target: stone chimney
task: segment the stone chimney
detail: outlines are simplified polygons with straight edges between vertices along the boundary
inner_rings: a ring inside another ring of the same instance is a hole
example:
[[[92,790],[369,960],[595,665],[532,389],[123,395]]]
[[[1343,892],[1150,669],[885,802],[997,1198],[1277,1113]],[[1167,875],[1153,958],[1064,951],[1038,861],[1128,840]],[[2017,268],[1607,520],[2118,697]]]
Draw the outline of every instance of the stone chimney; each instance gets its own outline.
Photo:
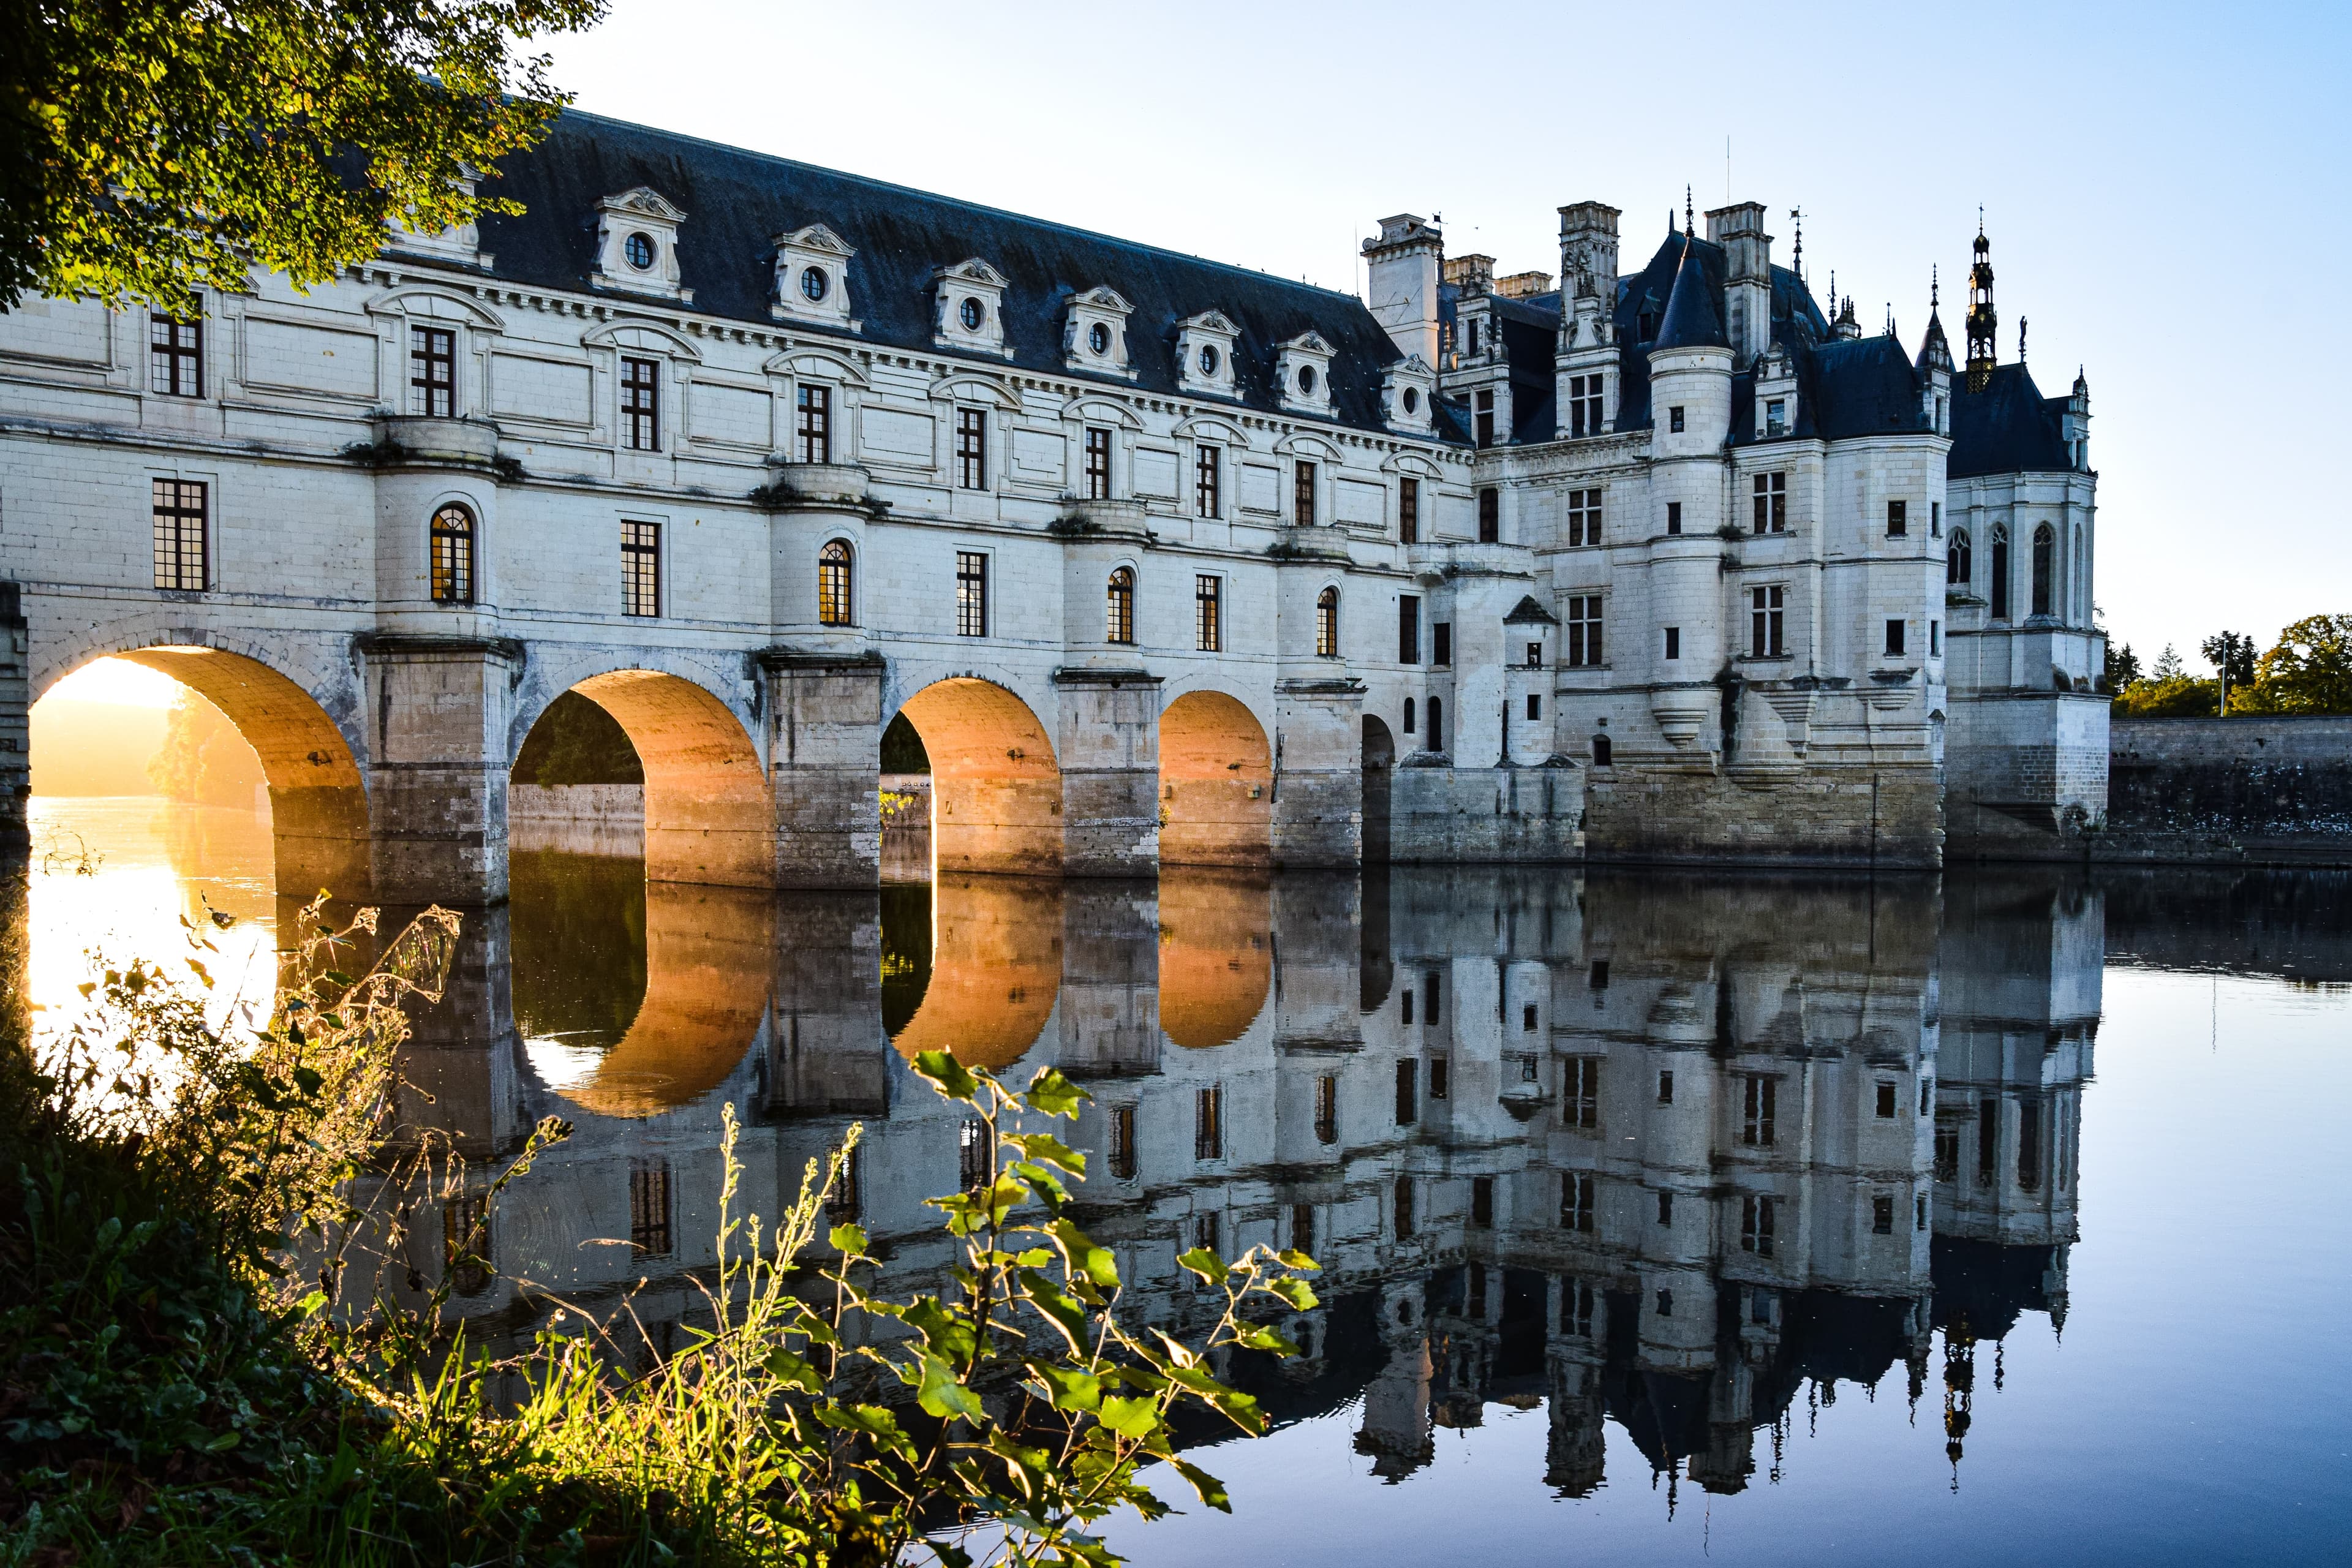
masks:
[[[1495,292],[1504,298],[1517,300],[1529,299],[1550,292],[1553,286],[1552,274],[1537,270],[1527,270],[1495,279],[1493,288]]]
[[[1486,293],[1491,290],[1495,280],[1495,258],[1487,255],[1474,253],[1446,259],[1443,265],[1443,282],[1459,289],[1464,294]]]
[[[1726,250],[1727,331],[1738,366],[1747,366],[1769,345],[1771,295],[1769,247],[1772,237],[1764,232],[1765,208],[1759,203],[1746,201],[1706,213],[1706,239]]]
[[[1572,297],[1578,290],[1580,275],[1590,276],[1594,295],[1600,300],[1604,315],[1613,312],[1618,268],[1618,228],[1619,210],[1598,202],[1583,201],[1559,207],[1560,222],[1560,279],[1564,297]]]
[[[1418,215],[1402,214],[1381,220],[1381,236],[1364,242],[1361,251],[1368,262],[1368,308],[1403,354],[1418,356],[1425,365],[1436,366],[1439,360],[1439,269],[1443,256],[1443,232]]]

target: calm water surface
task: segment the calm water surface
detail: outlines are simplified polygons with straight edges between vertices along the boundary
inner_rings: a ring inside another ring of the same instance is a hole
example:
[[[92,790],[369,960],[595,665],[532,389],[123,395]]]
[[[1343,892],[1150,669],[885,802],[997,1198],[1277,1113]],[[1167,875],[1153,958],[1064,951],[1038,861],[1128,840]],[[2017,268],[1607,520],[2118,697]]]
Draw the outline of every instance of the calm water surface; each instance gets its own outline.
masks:
[[[551,1292],[597,1311],[644,1278],[640,1316],[676,1318],[709,1258],[719,1106],[741,1112],[751,1205],[772,1215],[853,1120],[867,1124],[854,1203],[910,1288],[947,1263],[920,1200],[959,1184],[959,1122],[903,1064],[935,1045],[1003,1069],[1056,1062],[1096,1096],[1072,1141],[1094,1161],[1088,1228],[1119,1251],[1134,1309],[1176,1331],[1202,1319],[1172,1259],[1193,1243],[1306,1245],[1327,1263],[1326,1307],[1290,1324],[1307,1360],[1233,1366],[1282,1423],[1261,1442],[1202,1440],[1236,1509],[1114,1529],[1118,1547],[1146,1564],[1407,1561],[2264,1563],[2340,1558],[2352,1513],[2352,1356],[2339,1342],[2351,1289],[2352,889],[2342,877],[1957,872],[1937,883],[1483,871],[1262,880],[1171,874],[1153,886],[975,879],[827,898],[646,887],[635,861],[541,851],[516,857],[511,906],[475,916],[451,1000],[422,1019],[409,1072],[434,1098],[412,1107],[491,1164],[546,1113],[578,1128],[492,1216],[497,1278],[463,1301],[490,1334],[525,1335]],[[166,813],[150,803],[36,802],[31,987],[53,1028],[70,1014],[84,947],[174,954],[182,915],[234,914],[220,945],[257,984],[289,912],[271,894],[267,826],[236,812]]]

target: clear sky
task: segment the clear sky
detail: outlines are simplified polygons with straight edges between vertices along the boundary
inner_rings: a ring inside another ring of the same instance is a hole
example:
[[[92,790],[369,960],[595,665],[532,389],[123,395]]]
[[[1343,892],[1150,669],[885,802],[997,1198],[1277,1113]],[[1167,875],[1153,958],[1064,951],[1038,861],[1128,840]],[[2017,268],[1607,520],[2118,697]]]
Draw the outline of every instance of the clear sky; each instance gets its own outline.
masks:
[[[1690,184],[1702,210],[1733,196],[1764,202],[1785,264],[1791,207],[1803,209],[1807,272],[1824,297],[1832,269],[1871,331],[1893,311],[1914,348],[1926,323],[1930,265],[1941,267],[1947,330],[1958,342],[1979,205],[1992,239],[2004,363],[2029,318],[2028,361],[2046,395],[2087,369],[2101,504],[2097,598],[2112,634],[2152,657],[2228,626],[2268,642],[2292,618],[2352,608],[2352,519],[2336,473],[2352,320],[2344,301],[2352,5],[1804,6],[1280,4],[730,4],[724,0],[618,0],[593,33],[553,43],[558,78],[586,109],[1355,290],[1357,245],[1387,213],[1443,214],[1450,252],[1490,252],[1502,270],[1557,270],[1557,206],[1588,197],[1621,207],[1627,265],[1645,259]]]

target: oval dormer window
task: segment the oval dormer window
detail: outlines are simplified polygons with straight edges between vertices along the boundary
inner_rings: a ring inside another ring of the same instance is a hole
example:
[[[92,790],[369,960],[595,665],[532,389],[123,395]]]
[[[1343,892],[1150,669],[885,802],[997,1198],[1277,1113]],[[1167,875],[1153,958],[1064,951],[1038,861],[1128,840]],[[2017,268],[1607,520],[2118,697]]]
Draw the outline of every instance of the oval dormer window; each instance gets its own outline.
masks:
[[[1204,377],[1214,378],[1219,373],[1221,356],[1218,350],[1213,345],[1204,345],[1199,350],[1197,360],[1201,374]]]
[[[829,279],[823,268],[812,266],[803,268],[801,277],[801,289],[806,299],[813,302],[822,301],[829,291]]]
[[[1097,356],[1106,355],[1109,350],[1111,338],[1109,330],[1106,323],[1097,322],[1089,326],[1087,333],[1087,342],[1092,353]]]
[[[977,298],[966,297],[960,306],[960,319],[964,329],[970,331],[977,331],[981,330],[985,320],[985,309]]]
[[[1407,416],[1417,413],[1419,402],[1418,389],[1409,386],[1403,389],[1402,395],[1402,405]]]
[[[1315,395],[1317,381],[1316,372],[1312,366],[1302,366],[1297,374],[1297,385],[1302,395],[1310,397]]]
[[[626,237],[624,247],[625,258],[630,266],[641,271],[650,269],[654,264],[656,253],[656,244],[650,236],[642,232],[635,232]]]

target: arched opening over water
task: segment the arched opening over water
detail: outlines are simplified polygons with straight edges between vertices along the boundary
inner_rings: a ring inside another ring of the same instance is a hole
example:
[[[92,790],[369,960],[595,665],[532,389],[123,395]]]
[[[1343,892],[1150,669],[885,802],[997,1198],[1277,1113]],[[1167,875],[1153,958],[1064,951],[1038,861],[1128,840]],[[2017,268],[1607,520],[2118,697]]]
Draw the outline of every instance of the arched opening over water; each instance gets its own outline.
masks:
[[[1391,858],[1391,806],[1393,772],[1397,754],[1394,738],[1384,720],[1368,713],[1362,719],[1362,863],[1367,866],[1386,865]],[[1433,716],[1433,742],[1434,745],[1434,720]]]
[[[691,679],[660,671],[631,668],[602,673],[579,681],[539,715],[518,750],[511,783],[540,793],[520,797],[527,843],[570,837],[598,852],[625,852],[632,827],[639,837],[646,881],[768,889],[774,881],[774,829],[772,800],[757,750],[741,720],[719,698]],[[626,751],[614,742],[609,731],[564,700],[567,695],[593,704],[621,732]],[[640,812],[627,810],[629,761],[635,760]]]
[[[1159,854],[1162,865],[1261,867],[1271,861],[1272,758],[1265,730],[1245,704],[1224,693],[1203,690],[1185,693],[1168,704],[1160,722],[1160,773],[1162,820]]]
[[[1006,688],[976,678],[958,677],[931,683],[908,699],[899,710],[918,732],[930,764],[932,864],[939,872],[971,871],[1057,876],[1063,864],[1062,791],[1055,750],[1045,726],[1025,701]]]
[[[885,889],[883,1010],[894,1047],[908,1059],[923,1051],[944,1048],[967,1066],[1006,1068],[1032,1049],[1052,1018],[1063,975],[1064,886],[1056,879],[1015,879],[944,872],[928,888],[909,886]]]

